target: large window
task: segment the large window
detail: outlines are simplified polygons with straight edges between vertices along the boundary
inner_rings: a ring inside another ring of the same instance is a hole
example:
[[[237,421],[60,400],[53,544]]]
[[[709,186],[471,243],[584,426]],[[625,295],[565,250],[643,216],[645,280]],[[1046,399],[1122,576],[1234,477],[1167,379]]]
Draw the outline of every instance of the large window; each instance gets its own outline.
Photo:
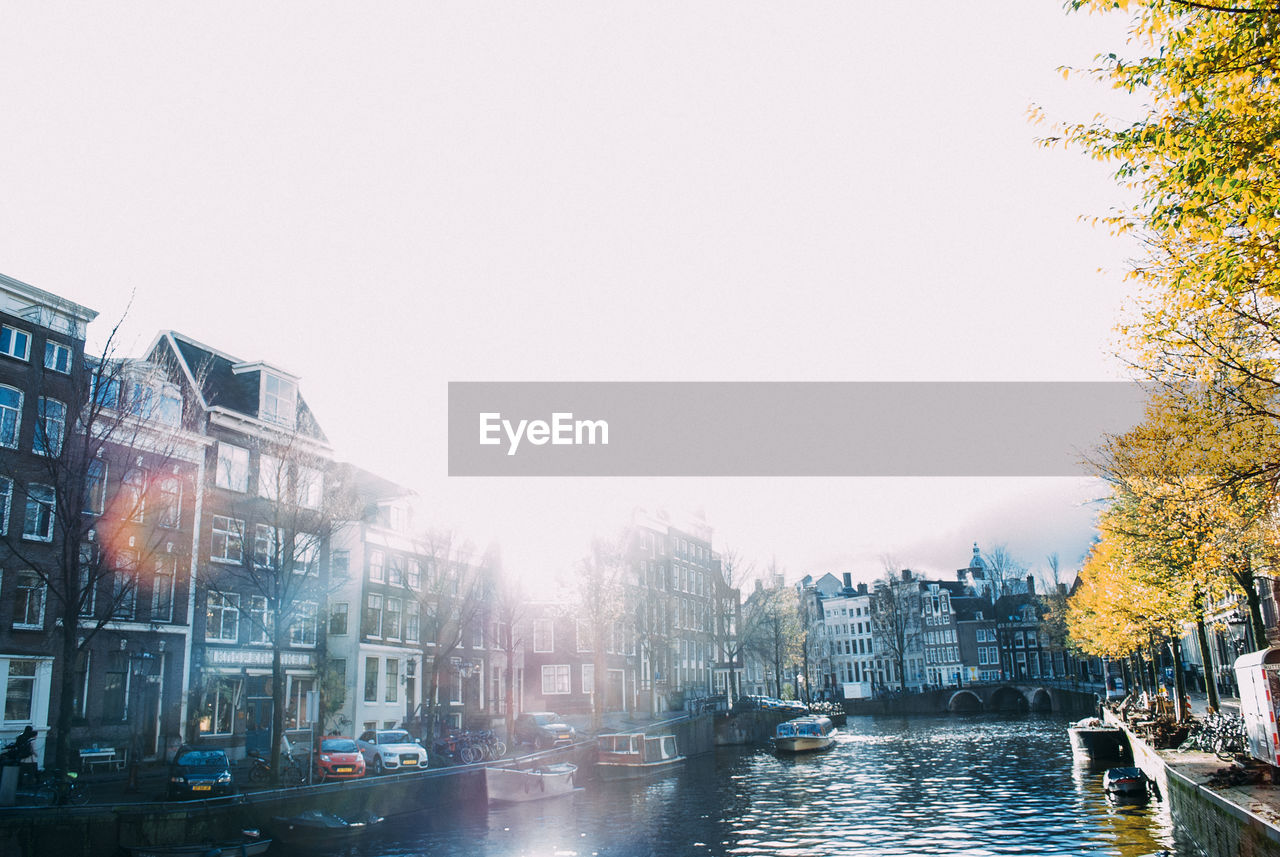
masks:
[[[292,572],[296,574],[319,575],[319,552],[318,537],[312,534],[298,532],[295,536]]]
[[[38,400],[38,409],[35,435],[33,443],[33,451],[38,454],[43,454],[56,457],[61,454],[66,424],[66,405],[60,401],[40,396]]]
[[[534,652],[554,652],[554,630],[553,621],[548,618],[540,618],[534,620]]]
[[[44,362],[45,368],[65,374],[70,374],[72,355],[71,349],[64,345],[50,340],[46,340]]]
[[[311,601],[298,602],[296,610],[296,617],[290,628],[290,640],[292,646],[315,646],[317,641],[317,625],[318,607],[317,602]]]
[[[307,707],[306,702],[307,694],[315,689],[315,681],[309,678],[291,677],[285,717],[285,729],[304,729],[310,726],[311,722],[307,717]]]
[[[266,596],[256,595],[251,595],[246,598],[245,606],[248,643],[253,644],[265,644],[269,642],[268,622],[270,621],[268,613],[268,602]]]
[[[254,562],[260,568],[273,569],[277,567],[278,547],[278,530],[274,527],[264,524],[256,524]]]
[[[214,642],[236,642],[238,634],[238,595],[210,591],[208,595],[206,617],[206,640]]]
[[[258,495],[277,502],[283,495],[282,489],[283,485],[284,471],[281,460],[274,456],[263,454],[259,456],[258,485]]]
[[[102,718],[108,721],[124,721],[127,716],[128,682],[129,678],[127,654],[119,651],[107,653],[104,674],[104,680],[102,700]]]
[[[14,610],[14,628],[41,629],[44,623],[45,587],[40,577],[33,572],[23,571],[16,575],[16,590]]]
[[[386,662],[385,695],[385,702],[393,703],[398,701],[399,671],[399,660],[395,658],[388,658]]]
[[[375,582],[383,582],[385,579],[384,562],[384,553],[380,550],[371,550],[369,556],[369,580]]]
[[[543,665],[542,670],[542,695],[566,694],[570,693],[570,667],[567,663],[562,665]]]
[[[94,515],[102,515],[105,507],[107,468],[107,463],[99,459],[89,460],[86,470],[86,481],[85,500],[83,512]]]
[[[199,717],[199,729],[201,734],[210,735],[228,735],[232,733],[233,719],[236,699],[239,695],[241,679],[221,678],[214,678],[207,684]]]
[[[30,347],[30,335],[26,332],[3,324],[0,328],[0,354],[11,356],[21,360],[28,360]]]
[[[174,598],[174,588],[176,576],[176,557],[167,556],[156,559],[152,589],[152,622],[172,622]]]
[[[5,721],[30,721],[33,713],[38,662],[34,660],[10,659],[8,663],[4,716]]]
[[[405,641],[409,643],[416,643],[420,642],[420,616],[418,603],[414,600],[408,600],[405,605]]]
[[[6,477],[0,477],[0,535],[6,535],[8,531],[8,526],[12,502],[13,486],[13,480]]]
[[[348,632],[348,621],[349,605],[345,602],[338,602],[330,605],[330,614],[328,632],[329,636],[344,635]]]
[[[374,702],[378,701],[377,696],[380,660],[376,657],[366,657],[365,674],[364,701],[369,702]]]
[[[53,487],[39,484],[31,484],[28,488],[28,495],[24,523],[23,538],[38,541],[52,541],[54,524],[55,492]]]
[[[242,536],[244,528],[244,522],[240,520],[222,516],[214,515],[212,526],[211,559],[215,561],[238,563],[242,561]]]
[[[402,602],[397,598],[387,598],[386,603],[385,617],[383,627],[383,637],[389,640],[398,640],[400,636],[401,606]]]
[[[119,552],[116,566],[112,574],[113,595],[112,602],[114,619],[131,619],[135,618],[138,584],[138,555],[135,551],[128,550]]]
[[[168,528],[176,528],[180,525],[182,502],[182,481],[175,476],[162,478],[159,483],[159,525]]]
[[[11,387],[0,386],[0,445],[11,448],[17,448],[21,424],[21,416],[23,397],[21,392]]]
[[[379,594],[371,594],[366,595],[366,604],[364,614],[364,631],[367,636],[374,637],[382,637],[383,597]]]
[[[390,554],[387,559],[387,583],[394,586],[402,586],[404,578],[404,558],[395,554]]]
[[[87,542],[81,542],[78,559],[79,569],[79,586],[82,593],[79,612],[81,616],[92,617],[95,612],[97,581],[95,565],[96,559],[96,550],[94,544]]]
[[[296,410],[297,388],[293,382],[273,374],[264,372],[263,377],[261,419],[289,427],[294,427],[296,420]]]
[[[218,455],[215,480],[218,487],[244,493],[248,492],[249,466],[249,450],[223,442],[219,442]]]
[[[350,550],[334,550],[331,552],[330,569],[330,577],[333,582],[348,579],[350,574]]]
[[[146,488],[147,477],[145,471],[136,467],[129,470],[125,475],[122,481],[120,493],[121,503],[119,507],[119,511],[122,518],[135,522],[142,522],[145,516]]]
[[[323,473],[319,469],[298,465],[296,469],[296,498],[297,504],[310,509],[318,509],[322,506],[323,486]]]
[[[581,693],[588,694],[594,693],[594,664],[583,664],[581,667]]]

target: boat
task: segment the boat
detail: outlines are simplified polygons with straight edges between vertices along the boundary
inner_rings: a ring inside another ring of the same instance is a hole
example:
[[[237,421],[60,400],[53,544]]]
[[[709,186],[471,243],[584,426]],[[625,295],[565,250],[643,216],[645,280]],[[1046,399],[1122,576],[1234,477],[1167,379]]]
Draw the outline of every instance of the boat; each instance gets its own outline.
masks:
[[[775,748],[778,752],[805,752],[829,749],[835,743],[832,736],[833,726],[831,719],[822,715],[808,715],[789,720],[777,725],[773,739]]]
[[[1073,755],[1078,760],[1099,763],[1114,761],[1126,761],[1132,758],[1127,737],[1121,728],[1104,723],[1097,718],[1085,718],[1071,725],[1068,729]]]
[[[521,802],[549,798],[571,793],[575,790],[574,782],[577,766],[569,763],[555,763],[528,769],[508,767],[486,767],[485,780],[489,802]]]
[[[636,778],[670,770],[686,758],[678,753],[675,735],[647,735],[643,733],[617,733],[600,735],[597,742],[597,773],[602,779],[611,780]]]
[[[1107,770],[1103,776],[1103,790],[1110,798],[1144,799],[1148,796],[1149,782],[1143,771],[1136,767],[1116,767]]]
[[[272,817],[272,829],[277,839],[288,845],[305,844],[325,844],[345,841],[362,836],[385,819],[371,814],[361,818],[346,819],[335,814],[316,810],[309,810],[290,817]]]
[[[271,847],[272,839],[261,837],[260,831],[253,829],[242,830],[242,837],[238,840],[167,845],[139,845],[123,846],[132,857],[255,857],[264,853]]]

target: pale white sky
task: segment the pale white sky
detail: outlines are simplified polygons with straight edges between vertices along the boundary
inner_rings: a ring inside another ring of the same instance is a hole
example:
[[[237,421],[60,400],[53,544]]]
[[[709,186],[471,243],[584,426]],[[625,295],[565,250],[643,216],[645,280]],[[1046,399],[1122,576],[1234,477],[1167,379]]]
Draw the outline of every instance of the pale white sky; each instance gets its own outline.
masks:
[[[1095,380],[1121,376],[1112,351],[1127,245],[1076,220],[1106,210],[1121,198],[1105,171],[1076,152],[1038,150],[1025,111],[1034,101],[1059,118],[1083,119],[1118,105],[1113,94],[1056,72],[1122,45],[1123,20],[1064,15],[1060,1],[846,3],[206,3],[4,4],[0,18],[0,271],[100,310],[100,334],[134,297],[125,337],[140,350],[160,328],[173,328],[242,358],[268,360],[294,372],[341,456],[418,489],[429,519],[502,544],[507,566],[534,576],[574,562],[592,534],[623,522],[634,505],[705,511],[717,541],[765,561],[773,553],[793,576],[831,571],[874,577],[883,553],[943,574],[963,564],[972,543],[1006,541],[1032,564],[1056,549],[1072,565],[1088,544],[1097,486],[1077,480],[447,479],[444,399],[448,380]]]

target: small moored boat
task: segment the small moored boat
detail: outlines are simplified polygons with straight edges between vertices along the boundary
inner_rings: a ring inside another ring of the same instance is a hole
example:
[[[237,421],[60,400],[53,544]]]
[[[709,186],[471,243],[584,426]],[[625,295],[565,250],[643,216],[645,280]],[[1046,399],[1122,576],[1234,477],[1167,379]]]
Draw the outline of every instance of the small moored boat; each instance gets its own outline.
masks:
[[[808,715],[783,722],[777,725],[774,737],[775,749],[780,752],[803,752],[829,749],[834,744],[832,721],[828,717],[820,715]]]
[[[603,779],[612,780],[642,777],[653,773],[666,772],[686,758],[678,753],[675,735],[647,735],[643,733],[618,733],[599,736],[597,744],[597,773]]]
[[[573,792],[577,767],[569,763],[556,763],[529,769],[522,769],[507,767],[487,767],[484,774],[489,802],[521,802],[555,797]]]
[[[1097,718],[1085,718],[1068,727],[1068,731],[1074,758],[1091,762],[1123,761],[1132,758],[1127,738],[1120,728],[1106,724]]]
[[[245,829],[240,839],[213,843],[209,842],[167,845],[141,845],[123,846],[132,857],[256,857],[263,854],[271,847],[272,839],[261,837],[259,830],[254,829]]]
[[[317,810],[309,810],[292,817],[273,817],[272,829],[276,837],[286,844],[324,844],[340,842],[359,837],[384,821],[382,817],[371,815],[360,818],[346,819],[334,814]]]
[[[1143,771],[1136,767],[1115,767],[1107,770],[1103,776],[1103,790],[1110,798],[1144,799],[1148,796],[1149,782]]]

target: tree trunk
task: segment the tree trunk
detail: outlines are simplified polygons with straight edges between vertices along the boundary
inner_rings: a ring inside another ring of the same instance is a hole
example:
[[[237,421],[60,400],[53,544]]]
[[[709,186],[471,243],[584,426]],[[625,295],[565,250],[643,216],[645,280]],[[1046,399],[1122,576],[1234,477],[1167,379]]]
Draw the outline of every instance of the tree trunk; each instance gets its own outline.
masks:
[[[61,640],[62,660],[58,686],[58,710],[54,735],[54,767],[66,771],[72,770],[70,740],[71,723],[74,712],[75,682],[75,667],[78,651],[78,616],[74,615],[77,611],[73,605],[64,607],[61,628]]]
[[[280,785],[282,739],[284,735],[284,709],[285,689],[283,685],[285,678],[282,660],[282,647],[277,637],[273,643],[272,670],[272,714],[271,739],[272,743],[270,757],[271,785]],[[277,616],[276,629],[278,634],[280,622]]]
[[[1183,660],[1181,639],[1176,637],[1171,640],[1170,646],[1173,660],[1174,680],[1174,688],[1176,707],[1175,711],[1176,721],[1180,723],[1184,721],[1189,714],[1189,708],[1185,680],[1185,670]]]
[[[514,649],[508,647],[505,651],[507,663],[504,676],[505,712],[506,738],[509,745],[514,749],[514,720],[516,716],[514,694]]]
[[[1212,657],[1202,612],[1198,617],[1196,624],[1197,636],[1208,703],[1209,707],[1214,711],[1220,710],[1220,703],[1217,686],[1212,667]]]
[[[1260,599],[1257,592],[1256,579],[1252,569],[1252,560],[1246,557],[1243,569],[1232,575],[1245,596],[1246,602],[1248,608],[1249,628],[1248,642],[1254,647],[1250,651],[1256,651],[1268,648],[1268,642],[1265,631],[1265,624],[1262,617]]]

